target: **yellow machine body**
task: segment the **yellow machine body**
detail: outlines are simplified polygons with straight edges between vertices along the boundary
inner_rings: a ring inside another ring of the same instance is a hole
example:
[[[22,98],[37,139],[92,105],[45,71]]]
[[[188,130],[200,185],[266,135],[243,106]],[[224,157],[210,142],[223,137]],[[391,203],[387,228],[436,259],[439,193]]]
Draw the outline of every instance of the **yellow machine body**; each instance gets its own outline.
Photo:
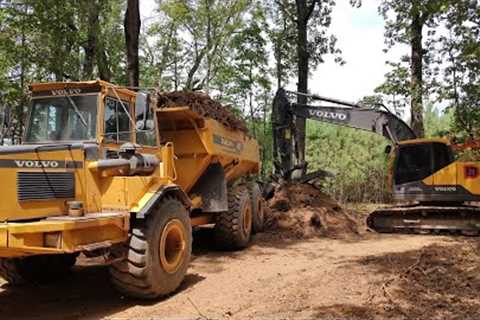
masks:
[[[95,131],[87,141],[65,141],[57,139],[53,141],[30,141],[26,135],[22,145],[0,147],[0,177],[2,184],[2,200],[0,204],[0,257],[11,257],[41,254],[69,253],[93,250],[110,246],[127,240],[131,220],[154,201],[160,194],[172,192],[178,195],[189,209],[202,208],[202,196],[190,192],[211,164],[221,165],[227,183],[243,176],[258,174],[260,166],[258,143],[244,132],[231,129],[214,120],[200,116],[187,107],[160,109],[150,106],[154,120],[154,128],[147,132],[153,142],[144,146],[139,142],[134,115],[129,118],[129,132],[120,132],[117,119],[117,141],[110,140],[106,133],[107,103],[115,103],[118,110],[127,109],[131,116],[136,114],[137,92],[117,87],[104,81],[81,82],[32,84],[31,89],[33,102],[46,97],[70,100],[85,96],[96,97],[95,102],[96,118],[75,119],[95,124]],[[124,143],[141,145],[140,153],[154,156],[160,161],[153,170],[137,174],[122,166],[104,167],[101,163],[112,153],[118,153]],[[211,223],[214,219],[214,214],[196,210],[196,215],[192,217],[192,225]],[[81,203],[83,214],[79,216],[71,215],[71,202]],[[27,135],[31,126],[39,124],[27,121]],[[56,197],[57,188],[60,196]],[[118,138],[122,134],[122,142]]]
[[[480,200],[480,161],[463,161],[459,160],[450,140],[439,138],[421,139],[402,141],[391,154],[389,164],[390,172],[389,181],[393,191],[394,199],[422,202],[454,202],[459,203]]]

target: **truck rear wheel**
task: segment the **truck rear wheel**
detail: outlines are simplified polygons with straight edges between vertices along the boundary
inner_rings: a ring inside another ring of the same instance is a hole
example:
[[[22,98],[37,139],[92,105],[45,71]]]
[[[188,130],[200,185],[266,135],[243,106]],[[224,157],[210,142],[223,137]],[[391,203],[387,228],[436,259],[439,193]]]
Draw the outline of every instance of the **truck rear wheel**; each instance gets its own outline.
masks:
[[[116,289],[129,296],[145,299],[152,299],[169,294],[177,289],[184,278],[190,261],[192,242],[192,233],[190,220],[187,209],[177,199],[168,197],[163,199],[154,212],[149,216],[145,222],[133,228],[123,259],[112,264],[110,268],[111,279]]]
[[[242,185],[228,191],[228,211],[217,214],[215,229],[215,239],[216,243],[220,248],[230,250],[236,250],[245,248],[248,244],[251,236],[253,215],[252,212],[252,204],[250,199],[248,189]]]
[[[37,283],[47,282],[53,280],[63,277],[69,273],[76,261],[77,254],[60,254],[56,255],[44,255],[30,256],[22,258],[0,258],[0,276],[13,285],[19,285],[30,282]]]
[[[262,232],[264,228],[264,200],[261,193],[259,185],[254,182],[248,185],[249,195],[251,200],[252,206],[252,232],[255,233]]]

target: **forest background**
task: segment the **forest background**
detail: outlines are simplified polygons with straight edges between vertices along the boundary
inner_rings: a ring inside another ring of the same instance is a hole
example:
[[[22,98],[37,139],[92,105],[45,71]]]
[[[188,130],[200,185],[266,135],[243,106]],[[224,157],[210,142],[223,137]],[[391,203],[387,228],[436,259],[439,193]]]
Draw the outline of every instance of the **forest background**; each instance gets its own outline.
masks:
[[[258,139],[262,148],[263,176],[268,177],[272,169],[272,142],[270,113],[273,96],[278,87],[285,87],[302,92],[328,94],[308,85],[309,75],[328,58],[335,61],[340,69],[345,62],[338,41],[343,35],[331,32],[332,11],[340,0],[156,0],[153,18],[142,22],[140,15],[140,0],[0,0],[0,97],[2,104],[13,108],[12,135],[21,137],[28,98],[28,84],[34,82],[102,79],[121,85],[156,87],[162,90],[200,90],[230,106],[246,119],[251,133]],[[376,49],[386,51],[401,45],[408,48],[407,54],[387,62],[389,69],[382,84],[357,102],[367,105],[383,104],[408,122],[419,136],[455,136],[460,140],[473,136],[478,137],[480,126],[480,7],[477,0],[376,0],[379,14],[385,21],[384,46]],[[305,132],[306,158],[310,170],[323,169],[335,174],[324,182],[324,190],[340,201],[371,202],[389,201],[385,183],[386,156],[383,151],[388,141],[367,132],[307,121]],[[361,0],[349,0],[352,8],[362,8]]]

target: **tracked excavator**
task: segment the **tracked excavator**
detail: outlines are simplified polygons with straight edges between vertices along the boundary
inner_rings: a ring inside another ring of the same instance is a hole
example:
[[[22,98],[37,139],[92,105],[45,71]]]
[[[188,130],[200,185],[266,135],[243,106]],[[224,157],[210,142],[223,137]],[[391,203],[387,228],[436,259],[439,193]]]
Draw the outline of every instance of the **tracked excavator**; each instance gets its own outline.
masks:
[[[472,203],[480,201],[480,161],[458,161],[458,153],[466,149],[478,147],[478,144],[456,144],[444,138],[419,139],[408,125],[384,106],[368,107],[332,98],[287,91],[279,88],[274,99],[272,117],[274,145],[274,172],[287,180],[292,178],[292,173],[299,170],[304,172],[303,176],[307,179],[320,175],[316,173],[305,174],[305,164],[294,164],[292,155],[296,152],[294,143],[295,131],[292,119],[300,117],[337,125],[369,131],[383,136],[392,142],[385,150],[389,158],[388,186],[396,205],[377,209],[368,216],[367,225],[371,230],[382,233],[457,234],[478,235],[480,230],[480,208]],[[291,101],[291,96],[306,95],[313,104],[299,104]],[[316,100],[321,105],[314,105]]]

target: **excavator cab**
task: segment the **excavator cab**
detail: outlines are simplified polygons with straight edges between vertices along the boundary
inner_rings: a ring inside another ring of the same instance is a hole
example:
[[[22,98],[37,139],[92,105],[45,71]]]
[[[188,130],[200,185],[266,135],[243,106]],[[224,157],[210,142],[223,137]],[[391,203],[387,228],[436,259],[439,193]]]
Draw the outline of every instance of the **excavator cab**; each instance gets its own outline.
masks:
[[[395,200],[419,201],[445,201],[444,196],[439,197],[434,191],[432,185],[428,183],[430,176],[451,164],[455,160],[453,152],[447,141],[437,141],[421,140],[418,142],[404,142],[399,144],[395,151],[395,158],[393,170],[393,194]]]

